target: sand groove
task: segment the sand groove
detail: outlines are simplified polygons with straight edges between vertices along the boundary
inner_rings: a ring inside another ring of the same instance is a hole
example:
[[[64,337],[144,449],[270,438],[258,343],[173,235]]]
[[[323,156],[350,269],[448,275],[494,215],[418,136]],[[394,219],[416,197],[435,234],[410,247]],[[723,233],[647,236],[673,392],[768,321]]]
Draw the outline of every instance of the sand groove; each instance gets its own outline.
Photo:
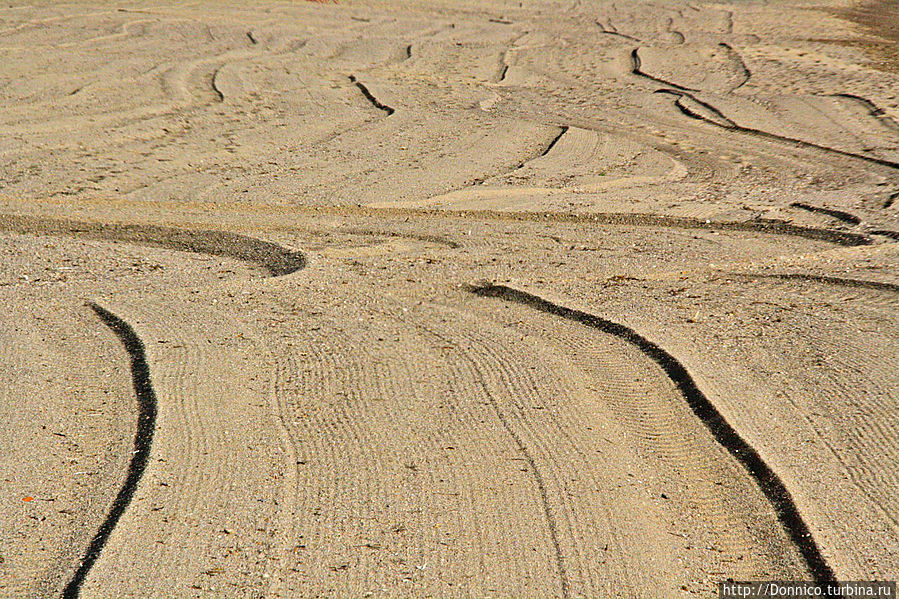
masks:
[[[873,117],[886,128],[893,133],[899,133],[899,122],[886,114],[886,112],[868,99],[854,94],[846,93],[833,94],[834,97],[844,98],[851,100],[859,104],[867,110],[869,115]]]
[[[512,440],[528,466],[538,492],[550,539],[552,543],[554,559],[560,587],[560,594],[564,599],[570,596],[570,581],[562,551],[559,534],[559,527],[548,495],[546,482],[531,450],[518,432],[514,428],[508,416],[504,411],[496,397],[492,394],[487,384],[489,378],[481,368],[490,366],[486,363],[471,359],[469,364],[476,378],[505,432]],[[517,377],[507,374],[502,381],[504,387],[513,386]],[[429,332],[445,343],[452,343],[449,339],[430,331]],[[504,362],[495,354],[490,356],[500,365]]]
[[[656,93],[669,94],[678,97],[674,104],[683,114],[691,118],[709,123],[722,128],[736,131],[764,139],[785,143],[803,148],[811,149],[836,156],[845,157],[894,169],[899,169],[899,163],[893,161],[875,157],[863,155],[781,135],[776,134],[761,130],[739,125],[722,114],[720,110],[688,93],[679,87],[679,90],[669,89],[656,90]],[[686,106],[682,99],[686,98],[714,114],[717,118],[710,118]]]
[[[751,77],[751,72],[740,54],[729,44],[722,42],[718,46],[725,49],[730,57],[736,64],[738,69],[742,75],[739,83],[730,90],[731,93],[742,87],[748,83]]]
[[[393,108],[382,103],[374,96],[368,88],[353,75],[349,75],[349,79],[360,91],[367,100],[376,108],[386,113],[387,117],[391,115],[396,111]]]
[[[815,206],[802,202],[792,202],[791,206],[811,212],[821,213],[851,225],[857,225],[862,221],[856,216],[844,211]]]
[[[765,494],[794,543],[802,554],[815,580],[821,583],[835,582],[834,574],[821,554],[815,541],[793,502],[789,492],[777,476],[762,459],[757,452],[741,438],[697,387],[684,367],[674,358],[658,346],[627,327],[589,314],[557,305],[525,292],[501,285],[472,286],[471,292],[484,297],[496,297],[530,306],[536,309],[597,328],[630,342],[661,366],[679,388],[693,411],[713,434],[720,444],[728,450],[733,457],[739,461]]]
[[[496,210],[474,209],[457,210],[428,208],[427,205],[440,198],[432,198],[426,202],[423,208],[401,208],[382,206],[324,209],[316,210],[320,213],[351,214],[376,214],[408,216],[451,216],[516,222],[603,224],[682,229],[698,229],[768,233],[824,241],[847,246],[869,245],[873,242],[867,235],[853,232],[802,226],[780,220],[761,218],[743,221],[715,221],[699,218],[642,213],[592,213],[582,214],[558,212],[540,212],[517,210]],[[506,194],[510,190],[499,190]]]
[[[838,277],[817,275],[802,273],[784,273],[780,274],[760,275],[750,275],[755,278],[772,278],[788,280],[794,280],[811,281],[828,284],[853,288],[869,289],[881,291],[899,292],[899,285],[885,282]]]
[[[67,236],[125,242],[161,247],[182,251],[228,257],[255,264],[266,269],[271,276],[281,276],[300,270],[305,264],[305,258],[302,253],[251,237],[222,231],[195,231],[156,225],[105,223],[15,215],[3,215],[0,219],[0,230],[16,232]]]
[[[722,579],[887,578],[899,565],[897,372],[899,109],[893,12],[883,0],[853,10],[856,0],[754,0],[705,5],[688,0],[487,2],[476,0],[215,3],[209,0],[108,9],[91,0],[1,7],[0,144],[0,299],[9,308],[0,324],[1,428],[0,477],[0,596],[132,597],[708,597]],[[133,393],[154,395],[152,431],[142,410],[134,435]]]
[[[131,373],[139,410],[136,430],[134,438],[134,448],[125,481],[118,493],[106,518],[91,542],[74,575],[63,591],[63,598],[68,599],[76,599],[88,573],[95,563],[119,520],[124,513],[132,499],[148,462],[154,434],[157,406],[143,343],[129,324],[97,304],[89,304],[102,321],[118,336],[130,358]]]
[[[631,60],[631,72],[632,74],[660,84],[675,88],[679,90],[690,91],[699,91],[694,89],[682,86],[678,84],[651,75],[641,70],[642,64],[639,54],[639,47],[632,49],[630,54]]]

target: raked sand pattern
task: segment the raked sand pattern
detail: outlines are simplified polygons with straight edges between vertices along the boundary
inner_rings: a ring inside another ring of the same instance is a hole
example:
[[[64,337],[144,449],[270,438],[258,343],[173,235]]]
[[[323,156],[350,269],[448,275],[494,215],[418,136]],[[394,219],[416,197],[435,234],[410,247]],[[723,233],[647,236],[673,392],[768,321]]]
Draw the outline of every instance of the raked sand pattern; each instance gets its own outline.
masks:
[[[7,3],[0,7],[0,436],[0,597],[711,597],[726,579],[846,580],[895,578],[899,565],[899,68],[894,1],[817,0],[714,2],[463,2]]]

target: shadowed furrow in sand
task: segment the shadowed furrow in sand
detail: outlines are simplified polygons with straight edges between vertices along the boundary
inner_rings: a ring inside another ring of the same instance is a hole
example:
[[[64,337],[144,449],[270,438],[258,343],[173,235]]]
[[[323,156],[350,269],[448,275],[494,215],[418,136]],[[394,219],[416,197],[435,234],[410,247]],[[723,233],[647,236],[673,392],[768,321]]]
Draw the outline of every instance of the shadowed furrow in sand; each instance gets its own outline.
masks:
[[[876,281],[866,280],[801,273],[785,273],[781,274],[764,274],[748,275],[736,274],[736,276],[758,279],[774,279],[808,281],[840,286],[853,288],[866,289],[899,293],[899,284]]]
[[[489,179],[513,173],[521,169],[531,161],[547,155],[568,130],[569,126],[561,126],[556,134],[542,145],[542,147],[529,157],[520,161],[515,165],[500,173],[477,177],[467,188],[471,188],[479,186]]]
[[[354,75],[350,75],[349,79],[360,91],[367,100],[376,108],[386,113],[387,117],[391,115],[396,111],[391,107],[386,105],[379,101],[364,84],[359,81]]]
[[[746,84],[751,77],[751,72],[748,68],[745,62],[740,55],[731,45],[722,42],[717,45],[726,50],[728,54],[736,65],[741,75],[739,83],[729,91],[733,92]]]
[[[376,214],[383,211],[383,215],[452,216],[513,221],[556,223],[568,223],[622,225],[679,229],[695,229],[750,232],[791,236],[828,242],[846,246],[859,246],[872,244],[870,238],[863,234],[797,225],[780,220],[762,218],[744,221],[716,221],[687,217],[634,213],[595,213],[591,214],[547,213],[519,211],[472,210],[384,209],[369,208],[351,209],[335,208],[321,212],[348,213],[367,213]]]
[[[127,476],[110,509],[106,518],[93,538],[77,570],[63,591],[63,599],[76,599],[89,572],[97,560],[114,528],[130,503],[149,459],[155,428],[157,409],[157,402],[150,376],[149,366],[146,359],[144,344],[130,325],[111,312],[94,303],[88,304],[106,326],[110,328],[120,340],[129,356],[133,386],[138,405],[138,418],[134,441],[132,456],[128,469]]]
[[[830,154],[854,159],[894,169],[899,169],[899,163],[884,159],[863,155],[826,146],[815,143],[784,136],[753,128],[739,125],[723,115],[720,110],[688,93],[681,86],[672,85],[680,89],[659,89],[654,93],[669,94],[677,97],[675,105],[681,113],[693,119],[709,123],[718,127],[736,131],[764,139],[790,144],[798,147],[820,151]],[[714,114],[718,119],[708,117],[685,105],[683,101],[684,97],[704,109]]]
[[[811,212],[823,214],[831,217],[851,225],[857,225],[861,222],[859,218],[845,211],[814,206],[803,202],[794,202],[789,205]]]
[[[202,254],[229,257],[263,267],[273,276],[284,276],[305,267],[305,256],[300,252],[290,250],[279,245],[243,235],[220,231],[195,231],[155,225],[103,223],[14,215],[1,215],[0,220],[0,230],[13,232],[76,237],[90,239],[126,242]]]
[[[831,94],[834,97],[848,99],[854,101],[859,104],[867,110],[869,115],[873,117],[885,127],[894,133],[899,132],[899,122],[887,115],[885,111],[866,98],[854,94],[846,93]]]
[[[759,218],[742,221],[725,221],[645,213],[577,213],[483,210],[453,210],[420,208],[349,206],[312,208],[298,207],[291,209],[299,214],[317,214],[349,217],[416,218],[469,218],[491,220],[548,223],[572,223],[588,225],[609,225],[749,232],[789,236],[828,242],[844,246],[863,246],[872,244],[870,237],[860,233],[804,226],[768,218]],[[185,251],[230,257],[264,267],[274,276],[289,274],[306,266],[303,253],[247,236],[219,231],[196,231],[151,225],[123,225],[16,215],[0,215],[0,230],[15,232],[79,237],[102,240],[121,241]],[[892,236],[892,231],[876,230],[872,234]],[[549,151],[543,147],[535,158]]]
[[[639,48],[634,48],[630,54],[632,63],[631,70],[632,74],[661,84],[670,86],[680,90],[695,91],[699,91],[692,88],[685,87],[667,80],[653,76],[641,70],[642,62],[639,56]]]
[[[628,40],[633,41],[639,42],[640,40],[632,36],[624,34],[618,32],[611,23],[607,26],[598,20],[594,22],[600,29],[602,34],[618,37]]]
[[[725,449],[741,464],[755,481],[775,510],[780,521],[805,560],[810,572],[818,583],[831,583],[835,581],[833,572],[825,560],[784,484],[759,455],[727,422],[714,406],[697,387],[694,381],[680,362],[660,347],[626,326],[583,312],[558,305],[526,292],[502,285],[487,284],[468,288],[472,293],[484,297],[495,297],[529,306],[541,311],[584,324],[620,338],[633,345],[659,365],[677,386],[692,410]]]
[[[162,226],[109,224],[19,216],[3,216],[2,225],[3,230],[25,233],[67,236],[127,242],[197,253],[231,257],[263,267],[273,276],[281,276],[297,271],[305,265],[305,258],[301,253],[247,236],[215,231],[190,231]],[[129,323],[92,301],[89,306],[120,340],[129,356],[132,382],[138,405],[138,422],[133,444],[134,448],[125,480],[118,492],[103,522],[92,539],[74,574],[63,591],[64,599],[76,599],[91,569],[97,561],[109,538],[131,501],[147,466],[156,425],[157,402],[143,343]]]

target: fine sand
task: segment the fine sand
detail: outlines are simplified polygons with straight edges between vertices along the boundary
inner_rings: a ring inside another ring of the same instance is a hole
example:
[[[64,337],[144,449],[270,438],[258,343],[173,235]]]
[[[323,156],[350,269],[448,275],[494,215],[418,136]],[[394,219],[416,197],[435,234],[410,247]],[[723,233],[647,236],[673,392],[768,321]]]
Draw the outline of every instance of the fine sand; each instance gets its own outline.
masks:
[[[895,1],[584,2],[380,1],[221,3],[7,2],[0,9],[0,483],[0,597],[713,597],[720,580],[893,580],[899,570],[899,12]]]

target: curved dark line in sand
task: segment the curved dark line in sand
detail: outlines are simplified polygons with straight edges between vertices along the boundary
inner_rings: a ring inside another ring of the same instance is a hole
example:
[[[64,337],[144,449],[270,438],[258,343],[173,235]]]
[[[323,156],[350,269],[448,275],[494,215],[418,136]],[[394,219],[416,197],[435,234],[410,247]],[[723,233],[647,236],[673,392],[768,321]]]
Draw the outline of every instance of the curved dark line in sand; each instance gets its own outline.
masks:
[[[569,128],[568,126],[562,126],[559,133],[549,142],[541,153],[536,157],[542,157],[547,155],[559,141],[564,134],[568,132]]]
[[[510,66],[506,64],[502,64],[499,73],[497,77],[497,83],[500,83],[504,81],[508,71],[509,67]]]
[[[635,212],[607,213],[596,212],[592,213],[519,211],[507,211],[483,209],[463,209],[378,207],[364,206],[326,206],[310,208],[296,207],[296,213],[387,218],[455,219],[464,218],[478,218],[491,221],[625,226],[680,229],[688,230],[733,231],[796,237],[853,247],[871,245],[872,241],[868,234],[796,225],[784,220],[767,218],[721,221],[688,217]],[[514,168],[506,172],[512,172],[524,164],[527,160]],[[484,182],[485,178],[477,178],[474,183]]]
[[[85,554],[77,570],[63,591],[63,599],[76,599],[89,572],[99,557],[116,525],[131,501],[148,462],[154,434],[157,410],[157,402],[151,381],[149,367],[146,360],[144,344],[129,324],[97,304],[89,302],[89,306],[107,326],[113,331],[122,343],[130,358],[130,366],[133,384],[139,410],[137,428],[134,439],[134,449],[125,481],[119,491],[104,521],[91,541]]]
[[[867,289],[899,293],[899,284],[859,279],[802,273],[783,273],[779,274],[755,274],[747,275],[741,274],[735,276],[746,277],[752,279],[760,279],[797,280],[827,284],[860,289]]]
[[[367,100],[376,108],[386,113],[387,117],[391,115],[396,111],[393,108],[382,103],[372,94],[370,90],[353,75],[349,75],[349,79],[360,91]]]
[[[634,48],[631,53],[632,66],[631,69],[632,74],[641,77],[648,79],[655,82],[675,88],[679,90],[698,91],[692,88],[685,87],[669,81],[651,75],[641,70],[642,62],[639,56],[639,48]]]
[[[221,90],[218,84],[218,78],[221,68],[216,68],[213,73],[211,77],[210,84],[212,89],[216,96],[218,102],[220,103],[224,102],[225,98],[224,94]]]
[[[641,42],[641,40],[635,37],[628,35],[620,33],[612,26],[608,27],[598,20],[594,20],[595,24],[600,28],[600,33],[617,37],[636,42]]]
[[[827,153],[855,159],[894,169],[899,169],[899,162],[859,154],[768,132],[763,130],[742,126],[724,116],[718,109],[686,92],[684,88],[672,85],[679,89],[660,89],[653,92],[676,96],[675,105],[682,114],[691,118],[712,124],[723,129],[731,130],[754,136],[759,138],[791,144],[800,148],[813,149]],[[689,99],[723,119],[723,124],[687,108],[680,100],[685,97]]]
[[[40,217],[0,214],[0,231],[28,234],[82,237],[90,239],[119,241],[190,252],[230,257],[262,266],[273,276],[282,276],[301,269],[307,264],[304,255],[300,252],[244,235],[218,231],[188,230],[152,225],[111,224]],[[742,221],[717,221],[688,217],[660,215],[647,213],[590,213],[477,210],[453,210],[430,208],[373,208],[365,206],[331,206],[304,210],[300,206],[296,210],[300,213],[389,217],[448,218],[468,217],[507,221],[592,224],[720,231],[731,231],[790,236],[854,247],[873,244],[866,234],[795,225],[783,220],[760,218]],[[895,232],[877,230],[870,233],[892,237]]]
[[[568,213],[504,212],[481,210],[455,211],[444,210],[443,213],[448,216],[455,215],[494,218],[504,218],[509,221],[550,222],[596,224],[684,229],[699,229],[717,231],[734,231],[791,236],[832,243],[845,246],[856,246],[871,245],[871,240],[863,234],[794,225],[785,221],[769,219],[759,219],[743,221],[715,221],[686,217],[658,215],[643,213],[598,213],[581,215]]]
[[[660,89],[653,93],[674,95],[677,99],[674,104],[682,114],[694,119],[710,123],[723,128],[730,129],[739,129],[735,122],[723,115],[718,109],[711,105],[701,101],[691,95],[678,90]],[[686,106],[679,100],[684,97],[689,98],[704,108],[708,110],[723,121],[723,124],[702,115],[692,110]]]
[[[304,255],[276,244],[237,234],[217,231],[192,231],[153,225],[110,224],[14,215],[1,215],[0,230],[24,234],[39,234],[124,242],[190,252],[229,257],[263,266],[273,276],[282,276],[299,270],[307,264]],[[87,304],[117,336],[130,356],[130,366],[134,390],[138,401],[139,413],[133,453],[126,478],[115,499],[104,521],[91,541],[75,573],[63,591],[62,599],[76,599],[89,572],[99,557],[115,527],[131,501],[148,462],[155,428],[157,401],[152,385],[143,343],[129,324],[96,303]]]
[[[282,276],[299,270],[306,265],[305,255],[276,244],[243,235],[228,232],[205,230],[190,230],[155,225],[102,223],[19,215],[0,215],[0,231],[28,234],[77,237],[97,240],[116,241],[196,253],[227,257],[254,264],[264,268],[273,276]]]
[[[751,79],[751,73],[741,55],[729,44],[722,42],[718,44],[718,46],[724,48],[737,65],[742,75],[742,80],[740,83],[730,90],[730,94],[745,85]]]
[[[899,197],[899,192],[893,192],[887,199],[884,203],[883,206],[884,209],[889,209],[896,201]]]
[[[858,225],[861,221],[857,216],[845,211],[821,207],[816,206],[801,202],[792,202],[790,206],[802,209],[810,212],[823,214],[851,225]]]
[[[531,161],[544,156],[548,154],[549,152],[569,129],[567,125],[559,126],[559,132],[550,139],[545,142],[541,148],[528,158],[522,160],[512,167],[499,173],[487,176],[479,177],[475,179],[468,185],[464,188],[475,188],[480,185],[488,178],[501,177],[515,172],[521,169]]]
[[[656,344],[627,326],[584,312],[562,306],[526,292],[503,285],[488,284],[468,287],[468,291],[482,297],[494,297],[521,304],[549,314],[577,322],[615,336],[631,344],[661,367],[684,397],[689,407],[711,433],[717,442],[739,462],[758,486],[774,509],[778,518],[793,543],[798,549],[815,581],[821,584],[835,583],[834,573],[822,555],[808,527],[796,506],[789,491],[777,475],[750,444],[742,438],[698,387],[686,369],[676,358]]]
[[[870,116],[878,120],[881,124],[895,133],[899,130],[899,123],[895,120],[885,113],[886,112],[868,99],[854,94],[846,93],[829,94],[832,97],[848,99],[856,102],[868,110]]]

